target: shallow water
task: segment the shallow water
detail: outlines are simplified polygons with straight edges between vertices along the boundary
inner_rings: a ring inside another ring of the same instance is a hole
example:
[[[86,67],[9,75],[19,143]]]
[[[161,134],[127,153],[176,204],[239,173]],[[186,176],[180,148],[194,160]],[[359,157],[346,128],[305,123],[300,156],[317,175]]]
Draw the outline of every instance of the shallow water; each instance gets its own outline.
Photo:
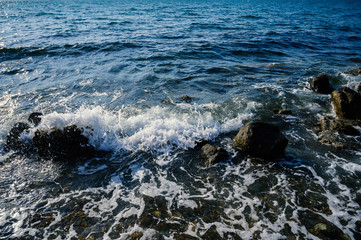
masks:
[[[324,115],[334,115],[328,96],[311,92],[309,82],[312,77],[321,73],[330,74],[335,87],[346,86],[356,89],[361,77],[343,73],[361,65],[361,3],[357,1],[239,1],[138,1],[60,1],[31,0],[27,1],[0,1],[0,18],[0,239],[292,239],[361,239],[361,166],[359,149],[340,150],[319,142],[313,128]],[[36,130],[75,124],[86,129],[85,133],[94,147],[108,152],[70,163],[46,160],[31,152],[24,154],[5,150],[3,146],[7,134],[16,121],[25,121],[33,111],[44,112],[42,123],[21,137],[30,139]],[[267,163],[241,155],[232,147],[232,139],[243,125],[253,119],[276,123],[289,140],[285,155],[275,162]],[[227,149],[229,160],[208,168],[202,165],[197,141],[208,140]],[[293,115],[276,115],[272,109],[290,109]],[[180,98],[185,94],[191,96],[194,101],[187,103]]]

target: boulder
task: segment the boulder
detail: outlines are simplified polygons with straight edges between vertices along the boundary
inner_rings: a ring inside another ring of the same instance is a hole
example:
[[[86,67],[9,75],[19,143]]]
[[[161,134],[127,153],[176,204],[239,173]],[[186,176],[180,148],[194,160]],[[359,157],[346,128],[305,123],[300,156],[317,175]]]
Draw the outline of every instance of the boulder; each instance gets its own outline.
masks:
[[[273,124],[261,122],[250,122],[240,129],[234,140],[234,147],[244,153],[248,154],[255,157],[259,157],[264,159],[268,159],[277,157],[283,154],[288,142],[287,138],[282,134],[277,126]]]
[[[206,167],[209,167],[215,164],[225,160],[228,158],[228,154],[227,151],[220,147],[215,147],[210,144],[205,144],[202,148],[202,158],[204,161]]]
[[[361,68],[357,68],[355,69],[354,69],[345,73],[350,74],[356,76],[361,74]]]
[[[312,79],[311,86],[314,91],[318,93],[325,94],[330,94],[333,90],[333,89],[330,85],[329,80],[329,76],[325,74],[324,74],[317,76]]]
[[[89,144],[89,139],[83,135],[83,131],[75,125],[71,125],[66,127],[63,129],[54,128],[48,131],[40,130],[36,131],[33,138],[33,142],[36,148],[39,155],[44,157],[48,157],[57,160],[69,160],[74,158],[83,156],[87,156],[94,152],[94,147]]]
[[[343,119],[348,119],[361,120],[361,95],[349,88],[345,87],[343,87],[332,92],[331,97],[331,101],[336,113],[337,117]]]

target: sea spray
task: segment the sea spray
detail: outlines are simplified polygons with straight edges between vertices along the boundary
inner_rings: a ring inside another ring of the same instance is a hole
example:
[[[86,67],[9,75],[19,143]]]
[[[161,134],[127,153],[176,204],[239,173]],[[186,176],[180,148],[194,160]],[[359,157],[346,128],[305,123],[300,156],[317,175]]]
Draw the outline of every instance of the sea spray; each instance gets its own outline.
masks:
[[[124,107],[117,111],[110,111],[99,106],[95,107],[82,107],[72,113],[60,113],[54,112],[49,114],[45,114],[42,118],[41,124],[31,130],[27,137],[31,139],[36,129],[47,130],[54,128],[62,129],[67,126],[71,125],[75,125],[82,129],[85,136],[89,138],[89,143],[99,150],[112,151],[116,152],[121,150],[134,151],[151,151],[157,153],[168,153],[175,149],[187,149],[195,147],[197,141],[208,140],[214,139],[220,134],[236,130],[241,126],[244,120],[252,116],[251,112],[240,114],[236,114],[234,118],[228,118],[227,116],[222,119],[211,113],[217,110],[217,106],[213,105],[213,110],[209,109],[207,105],[182,105],[179,107],[163,107],[159,106],[143,109],[137,109],[133,107]]]

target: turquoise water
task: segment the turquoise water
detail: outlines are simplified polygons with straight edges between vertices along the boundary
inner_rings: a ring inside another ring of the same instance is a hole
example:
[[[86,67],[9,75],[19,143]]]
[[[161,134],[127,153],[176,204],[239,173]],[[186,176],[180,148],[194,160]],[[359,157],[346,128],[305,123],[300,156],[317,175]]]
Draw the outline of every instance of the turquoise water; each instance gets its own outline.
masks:
[[[335,87],[347,86],[356,89],[361,77],[344,73],[361,65],[361,3],[357,1],[241,1],[94,1],[2,1],[0,7],[0,141],[2,146],[14,123],[26,120],[30,113],[37,111],[45,114],[39,129],[47,129],[75,124],[88,129],[85,133],[94,147],[109,153],[71,163],[49,161],[31,153],[24,154],[0,148],[0,239],[273,239],[361,239],[361,166],[359,149],[338,150],[319,142],[313,128],[324,115],[334,115],[328,96],[313,93],[309,84],[312,77],[321,73],[330,74]],[[285,155],[277,162],[266,163],[240,155],[232,146],[232,139],[243,125],[253,119],[276,123],[289,140]],[[208,168],[202,166],[197,141],[207,140],[226,149],[230,156],[225,162]],[[292,115],[276,115],[272,109],[291,109]],[[190,103],[180,99],[185,94],[193,98]],[[33,128],[24,138],[30,138],[37,128]]]

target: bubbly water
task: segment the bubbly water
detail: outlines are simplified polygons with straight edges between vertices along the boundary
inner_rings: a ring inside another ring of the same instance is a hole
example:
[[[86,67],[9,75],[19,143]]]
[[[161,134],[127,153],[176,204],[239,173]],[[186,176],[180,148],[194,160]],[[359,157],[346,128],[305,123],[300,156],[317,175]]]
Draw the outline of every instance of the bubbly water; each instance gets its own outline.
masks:
[[[35,0],[0,0],[0,239],[361,239],[361,151],[357,149],[340,150],[319,142],[312,128],[325,115],[334,115],[329,96],[312,93],[308,82],[314,76],[324,72],[332,76],[332,84],[337,87],[346,86],[356,89],[361,77],[344,73],[361,65],[361,1],[334,0],[322,1],[262,0],[216,1],[156,0],[152,1],[106,0],[59,1]],[[85,129],[84,133],[95,148],[106,152],[92,158],[82,158],[73,163],[41,159],[37,154],[6,151],[3,146],[8,132],[17,121],[25,122],[31,112],[42,112],[44,116],[40,125],[21,136],[25,140],[31,138],[37,129],[49,129],[74,124]],[[232,139],[243,125],[253,119],[276,123],[289,140],[285,155],[276,162],[264,162],[244,156],[233,148]],[[206,169],[200,161],[201,152],[196,143],[205,140],[225,148],[230,159]],[[290,109],[293,115],[277,115],[271,111],[275,109]],[[190,103],[180,99],[185,94],[193,98]]]

